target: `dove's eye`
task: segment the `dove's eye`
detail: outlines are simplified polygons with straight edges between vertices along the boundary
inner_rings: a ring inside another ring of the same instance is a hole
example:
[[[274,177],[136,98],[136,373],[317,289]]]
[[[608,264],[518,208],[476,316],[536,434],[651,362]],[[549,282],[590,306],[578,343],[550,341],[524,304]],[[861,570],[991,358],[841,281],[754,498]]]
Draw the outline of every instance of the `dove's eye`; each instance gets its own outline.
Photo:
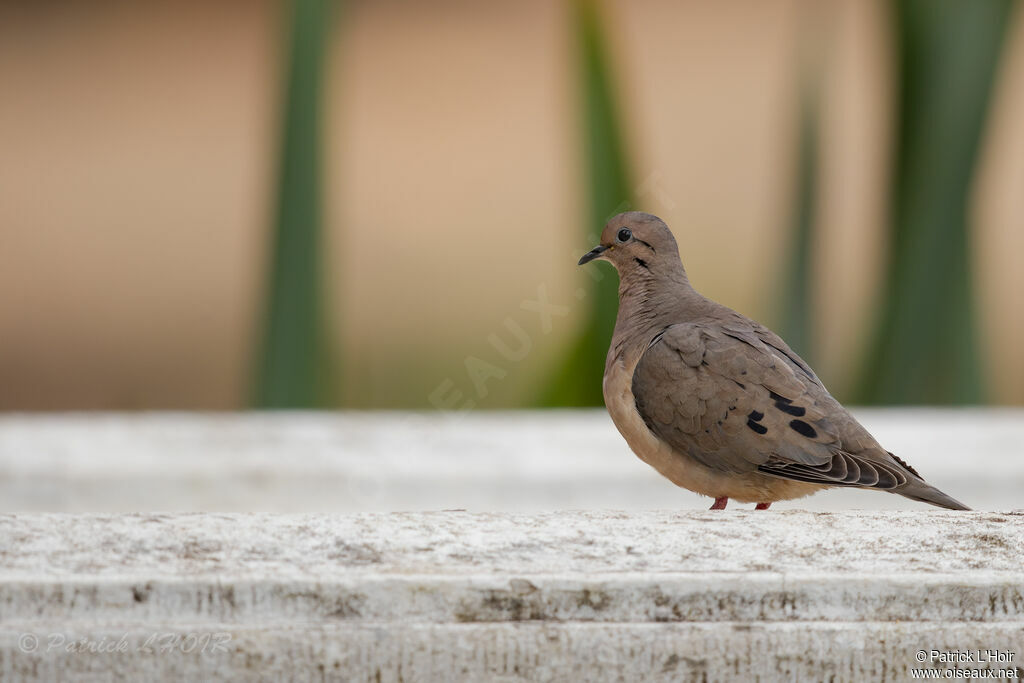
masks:
[[[617,239],[620,243],[624,243],[628,241],[632,238],[632,234],[630,230],[626,228],[623,228],[618,231]]]

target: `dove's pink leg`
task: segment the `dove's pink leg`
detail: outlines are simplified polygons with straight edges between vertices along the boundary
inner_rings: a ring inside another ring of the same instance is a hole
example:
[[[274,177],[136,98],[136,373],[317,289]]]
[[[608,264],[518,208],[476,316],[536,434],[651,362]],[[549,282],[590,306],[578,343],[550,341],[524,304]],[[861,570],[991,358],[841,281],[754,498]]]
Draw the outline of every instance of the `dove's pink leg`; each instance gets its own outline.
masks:
[[[714,504],[708,509],[713,510],[725,510],[728,501],[728,497],[720,497],[716,498]]]
[[[756,504],[755,509],[756,510],[768,510],[771,504],[770,502],[767,503],[760,503]]]

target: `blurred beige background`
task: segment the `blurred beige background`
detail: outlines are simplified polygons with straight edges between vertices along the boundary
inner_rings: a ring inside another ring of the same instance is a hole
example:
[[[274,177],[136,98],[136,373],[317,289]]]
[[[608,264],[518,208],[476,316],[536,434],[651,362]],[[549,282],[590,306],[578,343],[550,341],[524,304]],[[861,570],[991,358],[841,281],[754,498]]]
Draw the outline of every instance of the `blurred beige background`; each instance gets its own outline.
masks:
[[[106,2],[85,3],[0,2],[0,314],[0,409],[184,408],[221,409],[245,406],[249,393],[273,195],[284,30],[279,4],[268,2]],[[590,245],[577,240],[583,208],[567,7],[529,0],[516,3],[345,2],[330,59],[326,164],[329,294],[340,365],[351,388],[346,403],[362,407],[427,406],[429,394],[447,379],[467,394],[466,355],[499,364],[505,375],[491,381],[479,407],[509,406],[533,391],[582,318],[574,293],[587,276],[575,268],[575,257]],[[885,8],[880,2],[673,3],[645,0],[610,3],[616,69],[633,156],[639,208],[661,215],[675,231],[691,279],[704,293],[771,325],[777,315],[793,209],[799,31],[816,31],[826,76],[820,240],[817,245],[818,374],[840,392],[852,379],[881,265],[892,82]],[[1024,403],[1024,309],[1019,300],[1024,284],[1024,128],[1024,12],[1016,8],[975,188],[975,262],[990,392],[996,401]],[[510,318],[527,330],[533,347],[520,363],[502,362],[488,341]],[[540,288],[569,311],[545,334],[536,315],[521,308]]]

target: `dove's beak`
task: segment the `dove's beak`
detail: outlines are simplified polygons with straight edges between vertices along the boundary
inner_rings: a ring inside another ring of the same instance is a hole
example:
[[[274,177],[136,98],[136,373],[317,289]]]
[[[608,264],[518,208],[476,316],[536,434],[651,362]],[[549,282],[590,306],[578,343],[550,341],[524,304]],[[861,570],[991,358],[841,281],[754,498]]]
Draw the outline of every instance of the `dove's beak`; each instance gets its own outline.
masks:
[[[601,256],[609,247],[599,245],[585,254],[579,259],[578,265],[583,265]]]

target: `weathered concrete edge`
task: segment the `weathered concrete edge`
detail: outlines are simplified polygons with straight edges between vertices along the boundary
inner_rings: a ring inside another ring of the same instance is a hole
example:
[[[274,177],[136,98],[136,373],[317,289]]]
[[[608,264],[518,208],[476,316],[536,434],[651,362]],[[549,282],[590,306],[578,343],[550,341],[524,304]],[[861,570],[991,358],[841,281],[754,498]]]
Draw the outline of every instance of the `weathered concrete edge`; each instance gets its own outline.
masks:
[[[309,579],[217,576],[172,578],[143,576],[7,577],[0,581],[0,625],[14,621],[60,619],[106,621],[208,621],[240,624],[374,622],[453,624],[479,622],[765,622],[866,621],[947,622],[1015,622],[1024,619],[1024,572],[980,572],[972,575],[956,574],[844,575],[759,572],[730,574],[636,573],[601,574],[525,574],[450,576],[427,575],[318,577]]]
[[[559,508],[706,508],[711,502],[672,486],[631,454],[603,409],[460,413],[340,412],[0,414],[0,503],[6,511],[130,512],[137,510],[191,511],[356,512],[464,507],[477,510],[540,511]],[[889,408],[855,410],[855,415],[888,447],[920,470],[935,485],[975,508],[1002,509],[1019,506],[1019,483],[1024,477],[1024,409],[949,409]],[[883,493],[836,490],[774,507],[780,509],[919,509],[922,505]]]
[[[502,680],[580,680],[597,681],[646,680],[906,680],[916,668],[1012,670],[1020,680],[1024,621],[995,624],[882,622],[789,624],[704,623],[698,624],[478,624],[450,625],[342,624],[284,627],[240,627],[234,624],[169,624],[45,622],[0,626],[0,678],[13,681],[54,680],[94,676],[109,679],[155,680],[169,678],[216,681],[239,680],[269,681],[314,678],[363,681],[433,680],[455,681]],[[1010,662],[989,661],[975,664],[952,664],[935,661],[933,652],[989,651],[1014,656]],[[74,648],[106,645],[109,651],[89,652]]]

